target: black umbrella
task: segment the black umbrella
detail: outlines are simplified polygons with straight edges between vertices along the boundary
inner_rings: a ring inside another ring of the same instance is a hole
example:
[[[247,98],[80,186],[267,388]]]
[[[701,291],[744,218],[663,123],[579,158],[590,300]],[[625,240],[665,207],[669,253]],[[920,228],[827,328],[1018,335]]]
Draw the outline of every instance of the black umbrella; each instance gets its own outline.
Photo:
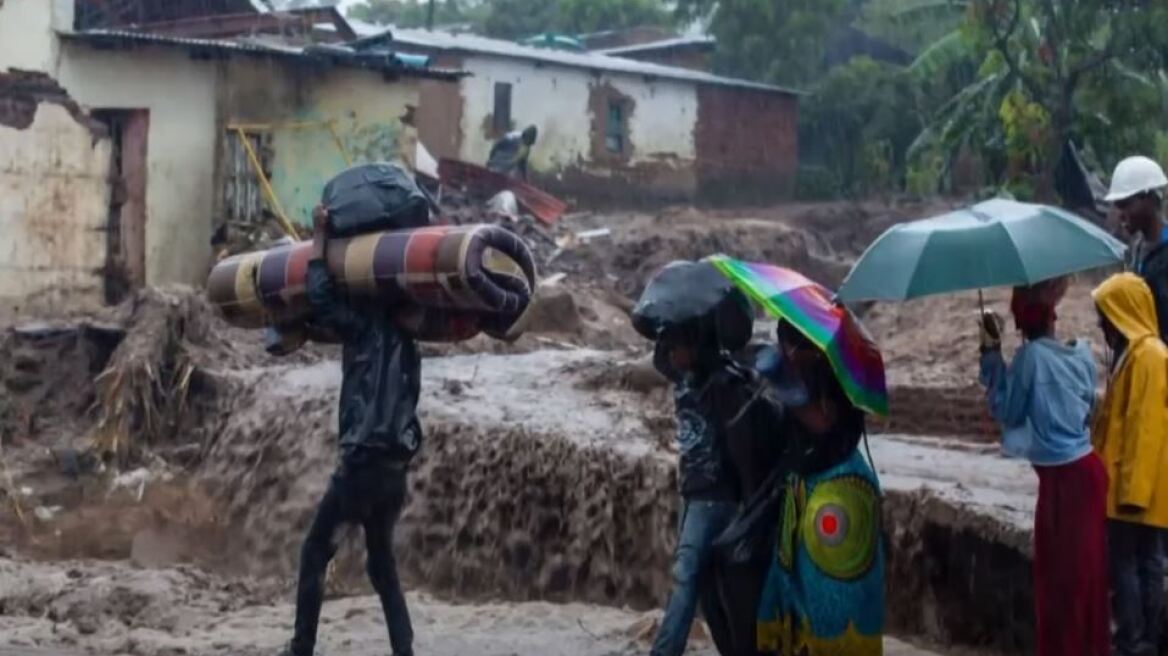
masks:
[[[664,268],[651,279],[632,312],[633,327],[645,338],[656,340],[670,332],[679,330],[694,331],[700,338],[715,337],[721,348],[736,351],[744,347],[753,332],[753,313],[748,297],[707,262],[675,261]]]

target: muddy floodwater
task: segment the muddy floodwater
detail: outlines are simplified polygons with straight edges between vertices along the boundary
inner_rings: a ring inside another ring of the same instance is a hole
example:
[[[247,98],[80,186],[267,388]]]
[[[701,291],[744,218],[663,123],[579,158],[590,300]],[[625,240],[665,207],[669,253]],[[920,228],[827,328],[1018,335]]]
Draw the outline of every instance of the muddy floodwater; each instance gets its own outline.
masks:
[[[258,333],[226,327],[192,289],[149,290],[104,314],[11,321],[0,339],[0,434],[4,466],[0,476],[0,645],[29,650],[146,655],[270,653],[289,637],[299,544],[334,465],[338,351],[314,345],[283,359],[264,356]],[[668,590],[677,508],[673,411],[669,388],[648,364],[648,345],[627,325],[627,300],[649,269],[675,256],[748,248],[763,230],[780,244],[756,257],[782,259],[788,248],[829,275],[855,254],[846,236],[809,232],[775,218],[729,219],[722,233],[684,212],[654,217],[622,217],[609,244],[560,256],[558,281],[543,290],[530,333],[511,345],[479,338],[457,345],[426,345],[421,413],[426,432],[424,448],[412,467],[409,503],[395,534],[399,566],[411,595],[420,652],[507,654],[645,654]],[[1030,467],[1000,457],[963,371],[975,372],[974,330],[967,325],[970,298],[941,303],[869,308],[867,316],[890,362],[895,418],[872,425],[868,445],[885,492],[884,521],[888,557],[888,614],[890,654],[918,653],[906,643],[929,645],[938,653],[1027,654],[1033,641],[1029,535],[1037,484]],[[386,635],[366,580],[359,538],[347,533],[329,577],[322,645],[332,653],[385,653]],[[121,436],[127,456],[102,462],[90,457],[90,446],[110,435]],[[700,624],[694,633],[693,654],[714,654]],[[774,324],[759,322],[757,337],[766,339]],[[1072,306],[1067,322],[1077,327],[1079,312]]]

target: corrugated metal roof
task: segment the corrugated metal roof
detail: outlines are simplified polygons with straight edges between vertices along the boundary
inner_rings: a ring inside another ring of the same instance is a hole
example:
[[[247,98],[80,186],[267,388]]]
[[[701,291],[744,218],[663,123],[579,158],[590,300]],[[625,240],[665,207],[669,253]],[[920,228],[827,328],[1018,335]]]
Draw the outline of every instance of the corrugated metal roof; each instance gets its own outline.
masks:
[[[207,50],[310,61],[330,60],[339,65],[396,72],[406,75],[452,80],[466,75],[463,71],[418,66],[407,58],[398,58],[395,53],[389,51],[375,52],[361,52],[339,45],[301,47],[259,38],[211,39],[174,36],[124,30],[95,29],[78,32],[61,32],[59,37],[90,43],[113,45],[135,43]]]
[[[467,34],[454,34],[446,32],[396,28],[352,42],[355,47],[377,43],[394,44],[445,51],[455,51],[526,60],[569,67],[661,78],[704,84],[716,85],[795,95],[802,95],[799,91],[783,87],[734,78],[724,77],[698,71],[605,55],[597,52],[579,53],[533,48],[506,41]]]
[[[598,50],[594,51],[606,55],[615,56],[695,46],[713,47],[717,41],[712,37],[704,36],[702,37],[682,37],[632,45]]]

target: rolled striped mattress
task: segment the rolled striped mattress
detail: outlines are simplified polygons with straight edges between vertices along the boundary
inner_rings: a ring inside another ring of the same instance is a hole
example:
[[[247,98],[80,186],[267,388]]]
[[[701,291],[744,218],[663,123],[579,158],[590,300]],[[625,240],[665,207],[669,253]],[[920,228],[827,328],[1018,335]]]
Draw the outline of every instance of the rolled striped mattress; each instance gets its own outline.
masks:
[[[536,283],[535,263],[527,245],[516,234],[491,224],[456,226],[433,226],[330,240],[327,250],[327,264],[342,292],[351,296],[382,299],[388,306],[400,307],[403,325],[423,341],[459,341],[482,331],[497,337],[505,336],[529,305]],[[311,309],[306,296],[306,274],[313,247],[310,241],[225,258],[212,269],[207,284],[209,298],[230,324],[246,328],[293,327],[311,322]]]

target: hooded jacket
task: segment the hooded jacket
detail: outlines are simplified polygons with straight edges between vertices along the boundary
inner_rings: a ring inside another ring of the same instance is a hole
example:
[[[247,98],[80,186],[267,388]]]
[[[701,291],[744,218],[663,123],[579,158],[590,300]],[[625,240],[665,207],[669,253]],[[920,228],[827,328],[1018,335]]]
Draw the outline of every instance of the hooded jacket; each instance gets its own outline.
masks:
[[[1112,375],[1102,407],[1094,425],[1093,446],[1103,461],[1109,475],[1108,516],[1113,519],[1168,529],[1168,407],[1168,349],[1160,338],[1158,320],[1152,294],[1147,284],[1137,275],[1126,273],[1113,276],[1094,291],[1093,297],[1101,312],[1126,337],[1127,345]]]

